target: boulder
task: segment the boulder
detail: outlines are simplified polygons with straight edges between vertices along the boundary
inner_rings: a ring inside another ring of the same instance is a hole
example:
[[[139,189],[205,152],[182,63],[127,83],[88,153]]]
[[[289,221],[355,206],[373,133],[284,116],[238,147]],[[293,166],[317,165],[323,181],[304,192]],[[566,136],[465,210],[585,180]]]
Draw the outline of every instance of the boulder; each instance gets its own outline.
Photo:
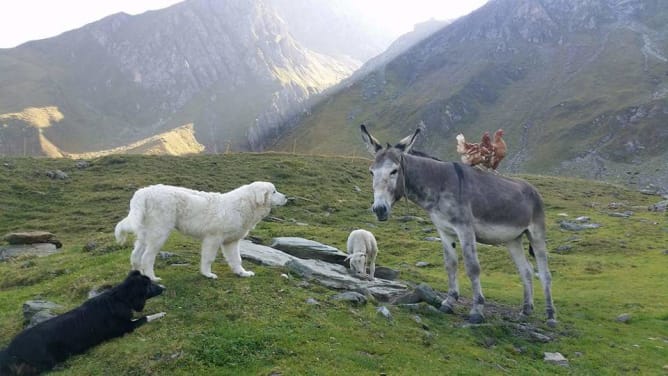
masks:
[[[42,243],[49,243],[53,244],[58,248],[62,248],[62,243],[56,238],[54,234],[44,231],[31,231],[27,232],[19,232],[9,233],[4,236],[4,240],[13,245],[33,244]]]
[[[52,302],[44,300],[30,300],[23,303],[24,326],[28,328],[36,325],[57,315],[52,312],[52,310],[61,308],[61,306]]]
[[[330,263],[341,265],[349,268],[349,261],[345,258],[349,255],[342,252],[336,248],[314,241],[297,237],[280,237],[273,238],[271,248],[277,249],[293,256],[303,259],[321,260]],[[376,264],[375,277],[390,280],[394,280],[398,278],[399,272],[400,271],[377,265]]]
[[[24,255],[41,257],[50,255],[59,252],[55,245],[50,243],[39,243],[35,244],[13,245],[4,246],[0,246],[0,262],[10,258]]]
[[[56,170],[54,171],[47,171],[46,174],[49,178],[56,180],[65,180],[69,178],[68,174],[60,170]]]
[[[440,308],[444,297],[430,287],[428,284],[422,283],[417,286],[413,291],[396,297],[392,302],[393,304],[400,305],[409,305],[424,302],[436,308]]]
[[[596,223],[576,223],[563,220],[559,222],[560,226],[561,229],[569,231],[580,231],[588,229],[596,229],[601,227],[601,225]]]
[[[544,355],[544,362],[554,364],[560,366],[566,367],[570,366],[568,361],[561,353],[557,352],[551,353],[553,352],[545,352]]]
[[[277,249],[294,256],[304,259],[315,259],[339,264],[343,265],[347,254],[342,252],[336,248],[314,241],[297,237],[279,237],[272,239],[271,247]]]
[[[668,206],[668,200],[665,200],[649,206],[648,209],[649,211],[660,212],[664,212],[667,210]]]
[[[273,248],[256,244],[243,240],[240,244],[240,251],[242,258],[264,265],[285,267],[293,273],[309,281],[314,281],[324,286],[335,289],[368,293],[378,300],[387,301],[397,296],[405,294],[408,290],[407,285],[378,277],[379,273],[377,271],[375,281],[363,280],[351,275],[345,266],[317,259],[303,259]]]
[[[337,294],[331,297],[331,300],[340,301],[345,301],[351,303],[352,305],[359,306],[366,304],[367,300],[366,296],[358,292],[352,291],[348,291],[341,293]]]

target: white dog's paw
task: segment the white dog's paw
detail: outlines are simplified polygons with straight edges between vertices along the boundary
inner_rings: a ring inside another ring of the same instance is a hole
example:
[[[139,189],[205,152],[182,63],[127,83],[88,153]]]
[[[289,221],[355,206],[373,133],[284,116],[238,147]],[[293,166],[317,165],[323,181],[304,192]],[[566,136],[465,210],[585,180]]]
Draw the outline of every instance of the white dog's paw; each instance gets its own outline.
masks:
[[[210,272],[208,273],[201,273],[206,277],[212,279],[218,279],[218,276],[215,274]]]
[[[166,314],[166,312],[161,312],[151,315],[149,315],[145,318],[147,318],[147,322],[150,322],[159,319],[163,318]]]
[[[236,274],[241,277],[250,277],[255,275],[255,273],[251,271],[242,270],[242,271],[237,272]]]

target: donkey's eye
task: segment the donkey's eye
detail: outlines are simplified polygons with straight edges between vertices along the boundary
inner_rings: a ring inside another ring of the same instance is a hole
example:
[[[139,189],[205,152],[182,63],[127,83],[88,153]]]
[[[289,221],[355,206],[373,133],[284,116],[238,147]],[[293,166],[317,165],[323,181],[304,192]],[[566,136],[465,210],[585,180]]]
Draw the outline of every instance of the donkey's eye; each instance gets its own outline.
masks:
[[[372,170],[369,170],[370,175],[373,176],[374,174]]]
[[[398,170],[397,169],[393,169],[390,173],[391,176],[393,176],[397,174],[398,172]]]

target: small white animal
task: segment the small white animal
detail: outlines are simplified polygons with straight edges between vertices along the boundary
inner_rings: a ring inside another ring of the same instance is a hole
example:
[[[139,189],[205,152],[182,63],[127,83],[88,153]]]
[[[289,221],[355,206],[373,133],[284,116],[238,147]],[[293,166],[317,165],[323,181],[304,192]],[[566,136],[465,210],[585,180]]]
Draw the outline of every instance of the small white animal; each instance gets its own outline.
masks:
[[[370,280],[374,280],[375,270],[375,262],[378,250],[376,239],[372,233],[366,230],[360,229],[351,232],[347,240],[347,249],[348,255],[345,260],[350,260],[350,267],[353,273],[362,278],[367,278]],[[367,274],[367,264],[369,268],[369,274]]]
[[[136,239],[131,257],[132,270],[138,270],[154,281],[160,280],[154,273],[155,257],[173,229],[202,240],[200,273],[207,277],[216,279],[217,275],[211,272],[211,266],[220,247],[228,264],[234,273],[242,277],[249,277],[255,274],[251,271],[247,271],[242,267],[239,249],[239,243],[257,223],[270,213],[271,207],[285,204],[287,200],[285,196],[277,191],[271,182],[253,182],[226,193],[205,192],[167,185],[154,185],[137,190],[130,201],[129,215],[117,224],[115,230],[116,240],[121,244],[125,243],[128,233],[135,233]]]

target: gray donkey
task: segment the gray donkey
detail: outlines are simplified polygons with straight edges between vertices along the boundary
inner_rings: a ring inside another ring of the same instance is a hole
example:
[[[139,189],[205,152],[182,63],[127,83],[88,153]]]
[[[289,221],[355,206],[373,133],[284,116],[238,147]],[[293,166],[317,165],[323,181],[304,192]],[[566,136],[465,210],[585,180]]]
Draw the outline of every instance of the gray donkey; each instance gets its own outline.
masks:
[[[456,162],[443,162],[411,150],[420,129],[393,146],[383,147],[361,124],[362,138],[375,159],[369,170],[373,178],[374,200],[372,210],[380,221],[388,220],[393,204],[404,196],[428,212],[442,240],[449,285],[447,297],[441,304],[441,311],[452,313],[454,304],[460,298],[457,277],[457,256],[453,241],[456,237],[461,245],[466,270],[472,284],[473,298],[469,321],[473,323],[484,322],[483,310],[485,301],[480,284],[480,267],[476,249],[476,242],[495,245],[505,243],[516,265],[523,283],[524,292],[523,315],[530,315],[533,310],[533,271],[522,246],[522,236],[526,235],[530,243],[530,252],[534,252],[546,302],[547,325],[556,326],[556,313],[551,294],[551,275],[547,265],[545,217],[541,196],[533,186],[523,180],[512,179],[478,170]]]

